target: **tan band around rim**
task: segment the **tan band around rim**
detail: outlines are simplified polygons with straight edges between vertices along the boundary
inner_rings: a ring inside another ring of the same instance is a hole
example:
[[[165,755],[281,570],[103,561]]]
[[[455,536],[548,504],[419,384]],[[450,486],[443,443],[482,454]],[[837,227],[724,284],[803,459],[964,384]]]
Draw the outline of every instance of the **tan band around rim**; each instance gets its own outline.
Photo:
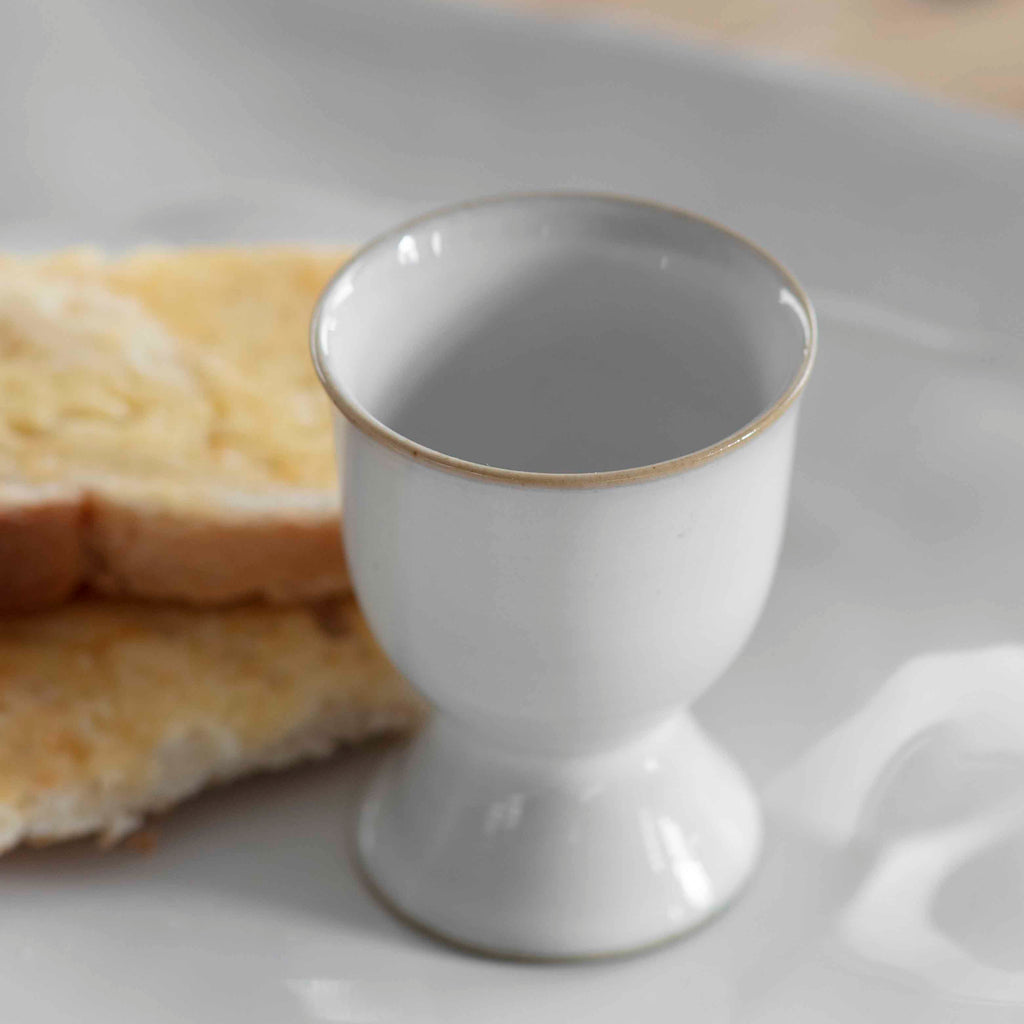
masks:
[[[311,352],[316,373],[336,408],[367,437],[414,460],[451,472],[492,482],[536,487],[583,489],[629,484],[659,478],[701,466],[752,440],[782,416],[801,394],[809,377],[817,351],[817,324],[813,307],[802,286],[786,268],[763,249],[737,233],[709,219],[664,204],[610,194],[568,191],[514,193],[473,200],[428,212],[387,231],[367,243],[330,279],[317,304],[311,322]],[[775,269],[798,301],[807,333],[803,358],[785,391],[760,415],[726,438],[696,451],[669,460],[627,469],[579,473],[547,473],[504,469],[453,457],[420,445],[387,427],[340,391],[327,368],[327,353],[322,328],[324,306],[341,280],[357,266],[402,237],[435,220],[474,209],[525,200],[558,199],[591,200],[652,210],[708,226],[736,241]]]

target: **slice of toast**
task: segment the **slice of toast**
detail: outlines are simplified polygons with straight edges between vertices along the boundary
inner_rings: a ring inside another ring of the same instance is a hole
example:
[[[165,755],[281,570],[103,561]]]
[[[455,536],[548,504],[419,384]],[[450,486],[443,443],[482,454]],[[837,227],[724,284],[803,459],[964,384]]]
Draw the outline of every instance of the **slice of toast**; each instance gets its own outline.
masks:
[[[286,603],[346,592],[348,585],[341,547],[329,407],[312,371],[307,345],[308,323],[317,295],[346,256],[340,251],[270,248],[251,250],[143,250],[115,260],[82,250],[38,258],[0,258],[0,609],[27,609],[59,604],[84,585],[106,594],[177,600],[200,605],[254,598]]]
[[[277,608],[261,605],[204,610],[93,598],[77,600],[42,614],[7,615],[0,619],[0,852],[23,842],[44,843],[92,833],[113,841],[136,827],[147,812],[164,809],[209,784],[327,754],[337,743],[412,726],[422,714],[422,705],[381,654],[351,598],[332,599],[312,607]]]

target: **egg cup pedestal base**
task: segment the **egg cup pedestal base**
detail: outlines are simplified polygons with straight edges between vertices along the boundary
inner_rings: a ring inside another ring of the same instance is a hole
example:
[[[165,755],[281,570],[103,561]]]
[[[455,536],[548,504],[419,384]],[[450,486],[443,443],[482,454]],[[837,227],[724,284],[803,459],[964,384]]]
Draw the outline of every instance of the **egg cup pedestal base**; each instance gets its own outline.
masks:
[[[689,715],[681,714],[615,747],[572,756],[512,749],[438,713],[411,744],[393,754],[373,782],[362,809],[358,834],[359,853],[369,880],[395,911],[442,939],[492,955],[534,959],[584,958],[629,953],[692,930],[728,904],[751,874],[760,853],[762,833],[760,809],[749,784],[731,759],[708,739]]]

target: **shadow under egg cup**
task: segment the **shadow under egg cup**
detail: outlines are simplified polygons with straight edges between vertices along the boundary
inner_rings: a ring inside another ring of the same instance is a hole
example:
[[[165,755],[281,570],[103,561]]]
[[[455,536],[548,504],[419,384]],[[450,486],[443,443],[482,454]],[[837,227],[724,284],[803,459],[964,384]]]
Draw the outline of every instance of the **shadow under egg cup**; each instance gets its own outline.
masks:
[[[749,637],[768,594],[783,534],[800,395],[811,371],[816,341],[813,310],[799,285],[775,261],[739,237],[698,217],[640,201],[566,193],[486,199],[429,215],[388,233],[361,251],[329,284],[314,315],[311,348],[318,373],[335,406],[347,557],[358,599],[385,653],[436,709],[426,728],[383,767],[363,805],[357,840],[370,881],[396,910],[441,937],[488,953],[527,958],[574,958],[626,953],[690,930],[727,905],[750,875],[760,852],[762,825],[757,799],[737,767],[700,729],[686,709],[727,667]]]

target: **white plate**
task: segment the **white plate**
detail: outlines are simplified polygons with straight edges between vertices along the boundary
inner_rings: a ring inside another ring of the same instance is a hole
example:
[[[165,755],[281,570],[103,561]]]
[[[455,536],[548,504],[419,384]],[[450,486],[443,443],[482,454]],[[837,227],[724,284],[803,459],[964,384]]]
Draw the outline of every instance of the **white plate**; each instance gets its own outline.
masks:
[[[787,548],[769,609],[749,649],[697,711],[757,780],[770,810],[767,858],[751,890],[734,910],[691,939],[637,959],[574,968],[507,965],[461,955],[411,933],[375,905],[355,876],[345,840],[349,813],[373,753],[211,794],[167,817],[153,855],[74,848],[18,853],[0,863],[0,1018],[19,1024],[66,1022],[523,1021],[961,1022],[1019,1021],[1024,1003],[1024,558],[1024,287],[1024,131],[1010,124],[843,78],[674,45],[582,23],[545,24],[455,7],[389,2],[49,3],[7,3],[0,33],[0,244],[26,249],[85,240],[115,247],[148,240],[355,239],[425,205],[512,188],[586,186],[662,198],[723,220],[778,253],[808,285],[822,312],[822,357],[807,397]]]

